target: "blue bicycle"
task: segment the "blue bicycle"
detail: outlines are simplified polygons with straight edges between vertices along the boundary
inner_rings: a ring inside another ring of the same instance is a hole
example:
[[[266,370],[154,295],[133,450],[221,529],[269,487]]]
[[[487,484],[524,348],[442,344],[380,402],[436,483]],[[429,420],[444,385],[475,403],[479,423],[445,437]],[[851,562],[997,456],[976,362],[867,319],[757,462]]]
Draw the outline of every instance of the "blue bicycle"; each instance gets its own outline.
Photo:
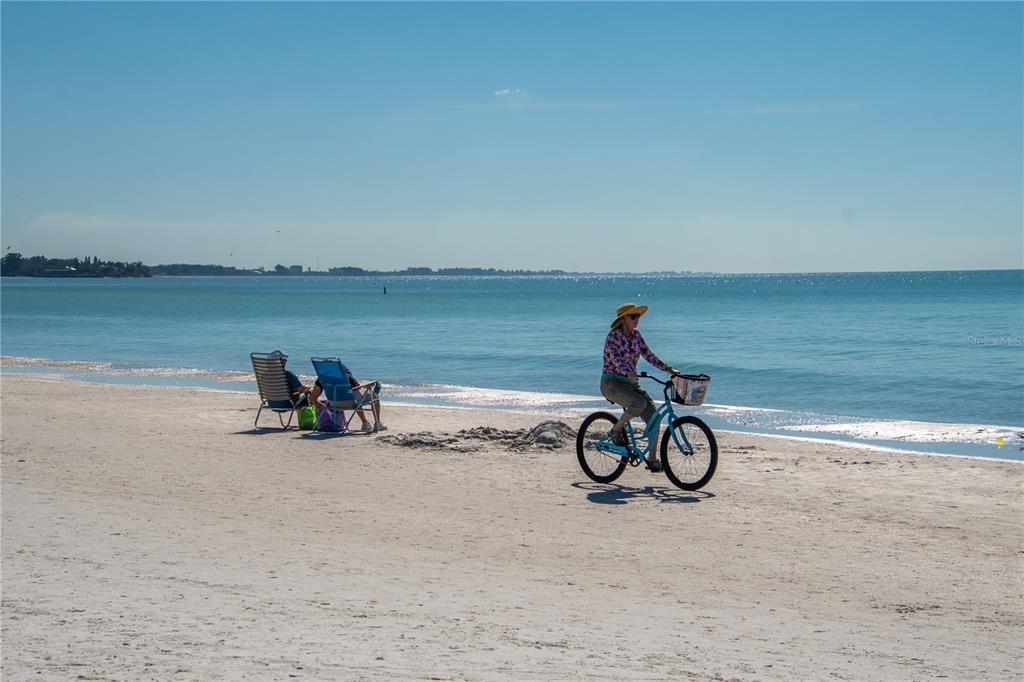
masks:
[[[666,428],[660,440],[660,459],[666,475],[673,484],[684,490],[698,490],[710,481],[716,470],[718,454],[716,438],[709,427],[700,419],[691,415],[677,416],[672,404],[698,404],[702,402],[708,379],[706,375],[682,375],[686,379],[704,381],[699,395],[676,392],[672,381],[662,381],[644,372],[639,377],[653,380],[664,387],[664,403],[658,407],[644,431],[637,435],[629,423],[623,428],[629,442],[624,448],[612,442],[611,431],[618,419],[609,412],[595,412],[584,419],[577,434],[576,448],[580,466],[588,477],[597,483],[610,483],[620,476],[627,465],[638,466],[651,455],[658,440],[658,431],[663,420],[668,417],[670,426]]]

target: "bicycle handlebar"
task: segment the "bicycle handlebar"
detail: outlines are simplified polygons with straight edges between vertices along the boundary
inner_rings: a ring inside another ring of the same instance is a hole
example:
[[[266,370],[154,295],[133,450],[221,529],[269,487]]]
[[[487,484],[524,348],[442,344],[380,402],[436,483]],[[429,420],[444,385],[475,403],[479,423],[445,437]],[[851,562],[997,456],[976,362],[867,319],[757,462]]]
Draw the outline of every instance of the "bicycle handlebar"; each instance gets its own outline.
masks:
[[[662,381],[656,377],[645,372],[641,372],[636,375],[640,378],[648,378],[664,386],[668,387],[671,381]]]

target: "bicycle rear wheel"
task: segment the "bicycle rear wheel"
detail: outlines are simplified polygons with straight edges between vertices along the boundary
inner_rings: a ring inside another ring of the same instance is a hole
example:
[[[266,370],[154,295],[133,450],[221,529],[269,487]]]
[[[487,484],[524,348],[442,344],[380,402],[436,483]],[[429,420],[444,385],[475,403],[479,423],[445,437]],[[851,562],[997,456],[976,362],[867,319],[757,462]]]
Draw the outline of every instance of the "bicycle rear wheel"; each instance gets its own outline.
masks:
[[[615,453],[599,450],[610,443],[609,433],[617,420],[614,416],[606,412],[597,412],[584,419],[577,434],[576,447],[579,464],[584,473],[592,480],[599,483],[609,483],[620,477],[626,466],[626,459]]]
[[[666,475],[673,484],[684,490],[698,490],[709,482],[716,470],[718,452],[716,439],[708,426],[701,420],[692,416],[683,416],[674,420],[671,427],[665,429],[660,446],[660,454]],[[672,438],[675,431],[676,439]]]

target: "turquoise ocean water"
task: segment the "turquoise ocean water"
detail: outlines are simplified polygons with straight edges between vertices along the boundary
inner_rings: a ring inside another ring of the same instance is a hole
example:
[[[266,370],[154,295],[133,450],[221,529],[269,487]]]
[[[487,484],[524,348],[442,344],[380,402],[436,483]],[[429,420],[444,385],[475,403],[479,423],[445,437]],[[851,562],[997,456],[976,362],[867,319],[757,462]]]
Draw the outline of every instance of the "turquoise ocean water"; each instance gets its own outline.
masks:
[[[602,344],[616,306],[627,301],[651,306],[639,327],[656,354],[678,368],[712,375],[708,404],[695,410],[718,428],[839,439],[928,451],[1022,459],[1024,418],[1024,270],[1003,271],[755,275],[608,275],[514,278],[293,278],[3,279],[0,285],[0,351],[5,356],[4,371],[48,371],[104,380],[208,386],[255,391],[249,372],[248,353],[281,347],[291,355],[290,369],[309,375],[309,355],[340,355],[359,377],[383,380],[393,401],[466,407],[492,407],[574,415],[605,406],[598,393]]]

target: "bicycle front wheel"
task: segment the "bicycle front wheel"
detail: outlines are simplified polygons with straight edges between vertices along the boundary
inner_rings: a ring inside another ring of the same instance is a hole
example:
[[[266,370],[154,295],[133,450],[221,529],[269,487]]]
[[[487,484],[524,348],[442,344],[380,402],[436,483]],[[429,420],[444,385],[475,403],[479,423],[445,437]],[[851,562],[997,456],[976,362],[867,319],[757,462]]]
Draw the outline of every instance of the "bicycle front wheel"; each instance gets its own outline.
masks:
[[[684,416],[676,419],[664,432],[660,446],[660,454],[666,475],[673,484],[684,490],[698,490],[710,481],[716,470],[718,450],[716,440],[710,428],[701,420],[692,416]]]
[[[617,419],[608,412],[597,412],[588,416],[582,423],[577,435],[576,448],[579,463],[584,473],[592,480],[599,483],[609,483],[620,477],[626,466],[626,460],[621,456],[605,449],[611,445],[609,434]]]

